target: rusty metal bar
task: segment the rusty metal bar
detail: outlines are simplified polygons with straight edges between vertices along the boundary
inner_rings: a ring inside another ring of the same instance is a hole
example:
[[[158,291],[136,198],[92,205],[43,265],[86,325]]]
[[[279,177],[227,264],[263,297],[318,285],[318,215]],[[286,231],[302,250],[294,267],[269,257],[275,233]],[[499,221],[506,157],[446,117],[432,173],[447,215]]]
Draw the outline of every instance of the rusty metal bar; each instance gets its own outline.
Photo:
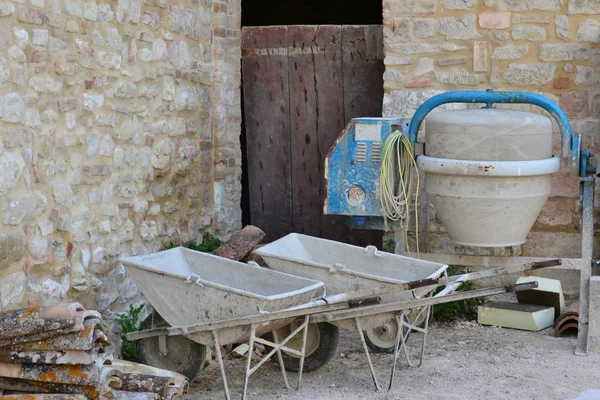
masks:
[[[349,310],[348,309],[322,313],[311,316],[311,322],[315,323],[322,322],[328,322],[340,320],[367,316],[382,313],[393,312],[410,309],[468,299],[489,296],[517,291],[529,290],[537,287],[537,282],[527,282],[510,287],[503,286],[451,294],[439,297],[434,297],[405,301],[387,303]]]
[[[544,268],[557,266],[562,265],[562,260],[560,259],[552,259],[554,260],[550,260],[537,262],[532,263],[532,268],[530,269],[534,270]]]
[[[439,284],[439,278],[432,278],[430,279],[413,281],[399,284],[391,285],[345,293],[329,296],[324,299],[326,303],[331,304],[346,302],[365,297],[378,296],[385,294],[387,294],[419,288],[430,285],[435,285]],[[306,306],[301,306],[297,308],[306,308]]]
[[[349,308],[355,308],[368,305],[379,304],[381,303],[381,297],[379,296],[373,296],[375,297],[370,297],[357,299],[348,301],[348,304]]]
[[[439,284],[439,279],[437,278],[428,278],[430,279],[426,279],[409,282],[407,285],[408,285],[409,289],[414,289],[427,286]]]

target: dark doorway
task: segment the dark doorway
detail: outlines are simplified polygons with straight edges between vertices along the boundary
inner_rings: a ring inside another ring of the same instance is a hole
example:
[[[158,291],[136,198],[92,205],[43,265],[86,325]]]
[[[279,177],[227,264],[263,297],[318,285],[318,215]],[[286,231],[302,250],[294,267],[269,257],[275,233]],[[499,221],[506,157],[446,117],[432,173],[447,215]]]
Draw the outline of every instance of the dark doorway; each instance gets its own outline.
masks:
[[[302,0],[296,1],[274,0],[242,0],[242,26],[246,27],[253,26],[296,25],[382,25],[382,1],[374,0]]]

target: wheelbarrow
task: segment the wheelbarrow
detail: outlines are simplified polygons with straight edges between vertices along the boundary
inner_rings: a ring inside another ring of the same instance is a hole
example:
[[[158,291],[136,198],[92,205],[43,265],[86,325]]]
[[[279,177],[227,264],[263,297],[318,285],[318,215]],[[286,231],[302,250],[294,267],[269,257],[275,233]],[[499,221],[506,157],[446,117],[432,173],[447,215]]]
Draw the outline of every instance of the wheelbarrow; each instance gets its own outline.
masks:
[[[315,297],[324,295],[324,283],[276,271],[182,248],[176,248],[153,254],[119,259],[129,274],[156,312],[141,324],[142,333],[147,332],[137,342],[137,354],[140,361],[151,366],[173,370],[188,376],[191,382],[203,367],[207,345],[215,347],[226,387],[226,379],[220,346],[246,342],[253,336],[261,336],[289,323],[292,319],[276,319],[260,325],[242,324],[235,326],[178,335],[152,335],[158,328],[190,326],[257,314],[268,314],[309,302]]]
[[[271,269],[325,282],[328,295],[333,295],[389,285],[397,285],[412,281],[435,279],[446,274],[447,265],[381,252],[374,245],[363,248],[342,243],[299,234],[290,234],[255,251],[267,264]],[[367,320],[361,321],[367,346],[374,352],[389,353],[393,352],[397,334],[403,322],[391,314],[385,314],[377,318],[371,317]],[[410,291],[400,291],[387,295],[384,301],[407,300],[423,298],[429,295],[435,288],[426,286]],[[316,350],[313,341],[320,341],[319,334],[321,330],[332,338],[323,343],[337,343],[337,330],[323,325],[310,325],[309,330],[309,339],[308,348]],[[306,361],[306,372],[323,366],[326,358],[319,354],[325,351],[336,352],[332,345],[329,349],[323,348],[314,359],[309,356]],[[423,310],[413,310],[411,319],[408,315],[403,316],[403,321],[417,326],[424,322]],[[294,369],[293,360],[289,360],[289,368]],[[341,320],[334,325],[345,325]]]

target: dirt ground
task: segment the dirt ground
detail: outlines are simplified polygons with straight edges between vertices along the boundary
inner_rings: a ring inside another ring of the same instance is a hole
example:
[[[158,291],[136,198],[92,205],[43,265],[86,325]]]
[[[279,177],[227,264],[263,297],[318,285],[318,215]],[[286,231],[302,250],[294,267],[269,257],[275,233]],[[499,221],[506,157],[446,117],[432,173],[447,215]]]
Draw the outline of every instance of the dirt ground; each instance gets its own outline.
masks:
[[[430,328],[424,362],[420,368],[409,368],[403,363],[397,371],[394,386],[390,392],[375,393],[357,332],[340,330],[340,343],[337,356],[320,370],[304,374],[301,391],[285,390],[276,363],[270,362],[251,377],[249,385],[249,399],[329,399],[333,400],[374,399],[398,400],[419,399],[528,399],[561,400],[572,399],[588,389],[600,389],[600,354],[579,357],[574,355],[575,338],[555,338],[552,328],[538,333],[480,326],[475,322],[459,322],[450,324],[433,324]],[[192,385],[186,399],[224,399],[218,365],[213,361]],[[242,389],[245,360],[233,359],[225,363],[233,398],[239,398]],[[391,355],[377,354],[373,356],[380,383],[385,385],[389,377]],[[413,333],[410,339],[411,350],[415,351],[419,335]],[[597,399],[596,394],[585,399]]]

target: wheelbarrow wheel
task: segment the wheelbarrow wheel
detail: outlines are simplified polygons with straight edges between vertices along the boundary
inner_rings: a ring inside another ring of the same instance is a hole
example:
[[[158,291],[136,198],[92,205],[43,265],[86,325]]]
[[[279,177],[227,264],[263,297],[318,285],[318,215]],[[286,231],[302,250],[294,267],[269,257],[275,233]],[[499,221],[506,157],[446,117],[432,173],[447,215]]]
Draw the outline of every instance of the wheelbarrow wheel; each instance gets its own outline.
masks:
[[[306,354],[304,362],[303,372],[309,372],[314,371],[326,365],[336,353],[339,341],[339,329],[337,326],[325,322],[316,324],[310,323],[308,327],[306,346]],[[286,371],[298,372],[300,365],[300,357],[282,350],[282,358]],[[297,328],[299,323],[294,322],[277,330],[278,339],[281,341]],[[296,350],[301,351],[302,345],[302,330],[296,336],[286,343],[286,346]],[[274,342],[274,338],[272,333],[268,333],[264,335],[265,339]],[[275,354],[272,359],[279,361]]]
[[[136,354],[139,362],[154,367],[174,371],[186,376],[191,382],[200,372],[204,368],[206,353],[206,349],[204,345],[195,342],[183,336],[166,336],[167,355],[161,355],[159,348],[159,337],[144,338],[137,341],[136,350]],[[140,330],[144,330],[169,326],[167,322],[156,312],[145,319],[140,326]]]
[[[397,333],[400,328],[400,324],[398,320],[400,317],[399,315],[393,320],[391,320],[387,323],[379,327],[363,331],[366,343],[370,350],[375,353],[393,353],[396,342]],[[410,335],[410,328],[404,326],[404,332],[403,330],[407,342]],[[409,318],[405,313],[404,318],[405,322],[409,323]]]

